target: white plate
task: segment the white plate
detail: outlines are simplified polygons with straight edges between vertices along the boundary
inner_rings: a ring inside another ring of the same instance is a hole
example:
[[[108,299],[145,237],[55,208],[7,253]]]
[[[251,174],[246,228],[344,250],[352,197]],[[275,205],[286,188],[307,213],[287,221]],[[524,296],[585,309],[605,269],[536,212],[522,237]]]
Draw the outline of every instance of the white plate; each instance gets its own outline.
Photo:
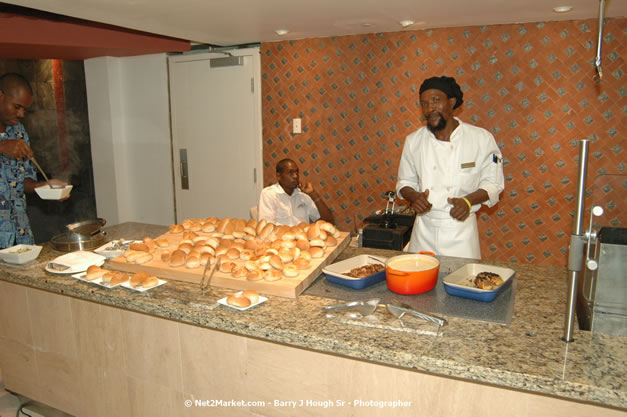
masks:
[[[44,268],[47,272],[57,274],[73,274],[85,271],[89,268],[87,267],[94,265],[99,266],[103,265],[106,259],[104,256],[96,254],[92,252],[84,251],[78,251],[70,253],[58,257],[50,261],[50,262],[62,264],[70,266],[70,268],[63,270],[58,270],[50,268],[48,263]]]
[[[108,258],[114,258],[123,255],[125,249],[112,249],[113,243],[120,240],[116,240],[107,243],[104,245],[94,250],[95,253],[99,254]],[[138,240],[132,240],[130,241],[124,240],[124,242],[128,242],[129,244],[134,243],[138,243],[143,242]]]
[[[103,283],[102,278],[98,278],[94,280],[88,280],[84,277],[86,277],[86,272],[80,272],[82,273],[73,274],[72,277],[79,280],[89,283],[93,283],[106,288],[114,288],[120,285],[123,283],[119,283],[114,285],[110,285]]]
[[[219,304],[242,311],[247,310],[266,301],[267,301],[267,297],[261,296],[261,294],[259,297],[259,301],[247,307],[241,307],[235,306],[228,304],[226,300],[229,297],[225,297],[219,300],[218,301]],[[244,292],[242,291],[240,292],[233,294],[235,295],[240,295]]]
[[[166,283],[167,281],[158,278],[158,282],[159,282],[156,286],[149,288],[138,287],[134,287],[130,284],[130,280],[126,282],[121,284],[124,287],[135,291],[142,292],[148,291],[158,287]]]

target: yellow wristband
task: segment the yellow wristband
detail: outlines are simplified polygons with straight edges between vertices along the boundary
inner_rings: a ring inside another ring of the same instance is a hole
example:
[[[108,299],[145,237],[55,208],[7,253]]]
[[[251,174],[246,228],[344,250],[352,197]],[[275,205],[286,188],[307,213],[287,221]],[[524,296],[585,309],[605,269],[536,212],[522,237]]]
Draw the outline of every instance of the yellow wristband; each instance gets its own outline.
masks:
[[[472,205],[470,201],[465,197],[461,197],[461,199],[462,199],[468,204],[470,212],[471,210],[472,212]]]

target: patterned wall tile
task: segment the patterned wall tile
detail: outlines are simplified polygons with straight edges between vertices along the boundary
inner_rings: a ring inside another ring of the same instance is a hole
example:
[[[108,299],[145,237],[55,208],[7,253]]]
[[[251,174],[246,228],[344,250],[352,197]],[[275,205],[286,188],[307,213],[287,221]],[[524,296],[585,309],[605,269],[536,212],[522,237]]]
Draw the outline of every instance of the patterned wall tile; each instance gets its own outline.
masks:
[[[503,152],[506,188],[498,205],[479,211],[483,258],[565,266],[575,204],[579,139],[592,139],[589,166],[587,207],[593,199],[606,207],[614,225],[623,226],[627,189],[624,154],[627,99],[624,64],[627,19],[608,19],[604,27],[603,62],[604,80],[595,82],[596,20],[454,28],[309,39],[262,44],[262,78],[264,158],[264,183],[274,182],[275,162],[287,156],[300,163],[303,179],[313,182],[334,212],[339,227],[350,231],[366,217],[386,204],[382,193],[394,189],[404,137],[425,124],[418,103],[418,88],[425,78],[444,74],[455,77],[463,89],[465,102],[457,114],[462,120],[491,130]],[[292,118],[302,117],[303,134],[290,134]],[[619,174],[611,177],[596,181],[599,174]]]

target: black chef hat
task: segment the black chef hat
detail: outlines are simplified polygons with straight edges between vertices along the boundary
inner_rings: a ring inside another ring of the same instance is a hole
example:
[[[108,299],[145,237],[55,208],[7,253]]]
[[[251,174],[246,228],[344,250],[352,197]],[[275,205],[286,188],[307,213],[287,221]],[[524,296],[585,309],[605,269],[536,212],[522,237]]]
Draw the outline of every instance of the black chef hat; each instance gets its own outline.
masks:
[[[443,92],[450,98],[455,98],[456,102],[453,108],[455,109],[459,107],[463,102],[463,94],[460,87],[454,78],[445,76],[439,77],[433,77],[426,80],[422,84],[419,93],[421,94],[425,91],[431,89],[437,89]]]

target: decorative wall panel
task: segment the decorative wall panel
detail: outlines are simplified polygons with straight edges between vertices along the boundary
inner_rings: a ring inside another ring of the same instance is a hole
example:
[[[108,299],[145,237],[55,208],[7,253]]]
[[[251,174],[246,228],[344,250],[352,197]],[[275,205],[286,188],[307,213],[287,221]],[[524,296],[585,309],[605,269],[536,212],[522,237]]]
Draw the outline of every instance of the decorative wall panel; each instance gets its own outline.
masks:
[[[478,212],[483,258],[553,265],[565,265],[574,212],[578,161],[578,140],[587,138],[591,140],[588,174],[589,193],[604,204],[608,224],[625,227],[626,178],[613,176],[609,187],[591,187],[599,174],[625,175],[624,131],[627,119],[627,88],[624,71],[627,19],[608,19],[604,27],[603,60],[603,81],[595,80],[594,60],[596,52],[597,20],[468,27],[286,41],[262,44],[262,66],[264,185],[275,181],[274,167],[277,161],[288,156],[300,164],[302,181],[312,181],[334,213],[338,226],[347,231],[362,226],[362,219],[385,206],[383,192],[394,189],[401,151],[406,136],[424,124],[419,104],[418,89],[424,79],[436,75],[454,76],[463,89],[465,102],[456,114],[460,119],[492,131],[503,153],[506,188],[497,206]],[[302,117],[303,134],[291,134],[291,120]],[[597,196],[611,190],[612,198]]]

